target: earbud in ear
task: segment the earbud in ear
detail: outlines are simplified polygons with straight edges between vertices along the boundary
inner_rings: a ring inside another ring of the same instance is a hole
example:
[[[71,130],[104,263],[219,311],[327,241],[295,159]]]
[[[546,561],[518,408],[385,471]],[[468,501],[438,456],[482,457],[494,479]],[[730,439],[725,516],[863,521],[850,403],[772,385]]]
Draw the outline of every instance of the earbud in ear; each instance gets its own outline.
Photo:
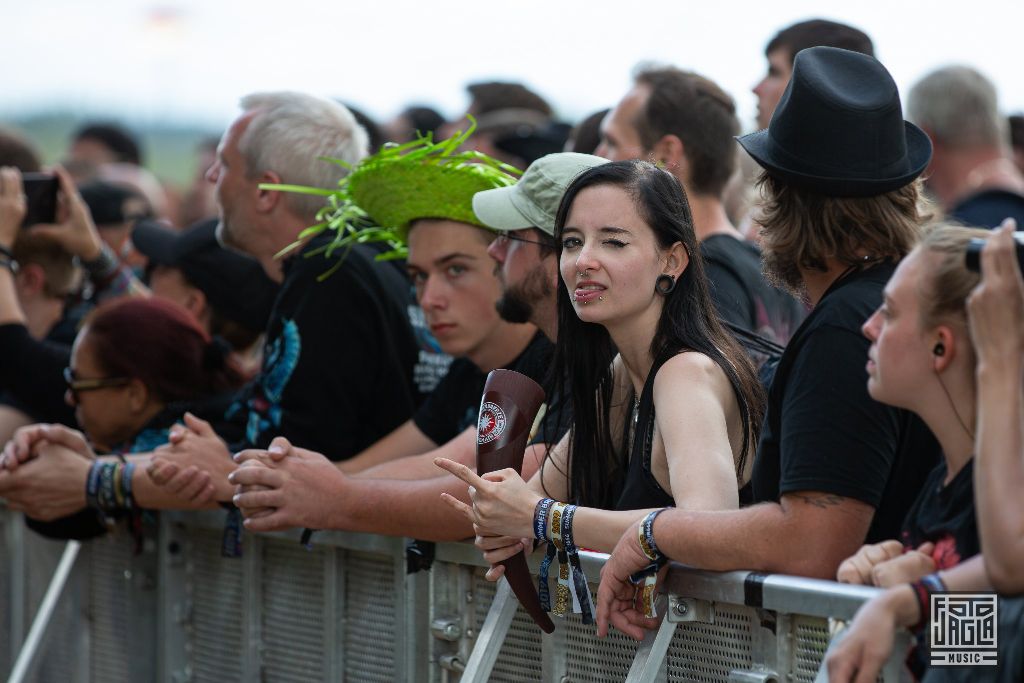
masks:
[[[935,345],[933,349],[933,355],[942,357],[945,353],[945,349],[944,345],[940,342]]]

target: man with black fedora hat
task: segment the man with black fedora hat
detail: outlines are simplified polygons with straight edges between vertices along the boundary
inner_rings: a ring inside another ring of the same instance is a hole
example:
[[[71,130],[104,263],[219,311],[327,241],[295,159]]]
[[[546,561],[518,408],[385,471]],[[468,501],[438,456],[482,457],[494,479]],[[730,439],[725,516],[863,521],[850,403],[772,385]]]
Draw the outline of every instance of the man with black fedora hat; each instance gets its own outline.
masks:
[[[739,142],[765,170],[759,182],[765,197],[763,225],[764,266],[768,277],[804,297],[814,308],[786,347],[770,390],[751,484],[756,504],[735,512],[704,513],[670,509],[657,517],[652,533],[659,551],[670,559],[712,570],[750,569],[832,579],[840,562],[865,543],[893,537],[939,452],[932,436],[916,416],[872,401],[867,392],[868,343],[859,328],[882,302],[882,291],[897,262],[913,247],[925,218],[919,206],[920,183],[916,180],[931,156],[927,136],[903,119],[897,87],[884,67],[872,57],[836,48],[814,47],[797,54],[792,77],[767,130],[739,138]],[[628,577],[649,563],[639,547],[637,527],[625,532],[603,573],[599,599],[599,631],[606,632],[609,622],[633,636],[642,636],[641,622],[628,605],[633,590]]]

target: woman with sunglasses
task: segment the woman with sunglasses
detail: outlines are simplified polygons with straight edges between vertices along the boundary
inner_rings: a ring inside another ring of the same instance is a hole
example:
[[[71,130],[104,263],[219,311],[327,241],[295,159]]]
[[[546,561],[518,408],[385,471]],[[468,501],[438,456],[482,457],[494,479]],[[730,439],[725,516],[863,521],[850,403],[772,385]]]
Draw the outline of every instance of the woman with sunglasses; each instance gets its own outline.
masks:
[[[96,449],[109,452],[126,453],[148,450],[152,445],[166,443],[168,428],[188,411],[214,412],[227,402],[227,396],[242,383],[242,376],[228,360],[227,347],[214,341],[184,308],[165,300],[132,298],[119,300],[100,307],[88,319],[73,344],[70,365],[63,371],[67,388],[65,399],[74,409],[77,422]]]
[[[136,510],[130,493],[134,462],[111,458],[94,457],[92,453],[125,454],[150,451],[167,441],[170,428],[189,414],[218,421],[219,432],[226,426],[219,424],[235,390],[244,379],[231,361],[226,344],[213,340],[188,311],[173,302],[156,298],[123,298],[100,306],[88,317],[73,343],[69,366],[63,371],[66,384],[65,399],[73,409],[82,433],[64,429],[58,437],[65,446],[69,438],[81,441],[81,447],[70,449],[79,454],[66,463],[68,468],[79,468],[86,483],[84,511],[50,521],[29,520],[29,525],[44,535],[61,538],[89,538],[105,531],[104,521]],[[29,465],[7,456],[1,464],[9,470]]]

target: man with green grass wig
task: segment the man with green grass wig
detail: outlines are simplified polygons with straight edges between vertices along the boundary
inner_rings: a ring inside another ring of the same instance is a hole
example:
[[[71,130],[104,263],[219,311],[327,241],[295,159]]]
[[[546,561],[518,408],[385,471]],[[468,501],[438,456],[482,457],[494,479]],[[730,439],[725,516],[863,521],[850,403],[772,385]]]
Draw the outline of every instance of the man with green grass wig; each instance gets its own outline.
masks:
[[[476,152],[456,153],[457,144],[469,135],[465,133],[439,144],[426,139],[384,149],[357,165],[328,201],[333,208],[324,219],[324,229],[334,233],[331,249],[341,254],[353,244],[378,243],[390,248],[380,258],[403,258],[423,317],[423,327],[443,352],[455,358],[444,378],[410,419],[354,457],[337,463],[342,472],[354,473],[389,460],[430,451],[454,440],[460,448],[472,443],[477,413],[486,373],[498,367],[513,368],[539,379],[547,369],[551,344],[530,324],[512,324],[501,319],[495,306],[503,291],[487,249],[497,234],[483,225],[473,212],[473,197],[477,192],[514,185],[518,171]]]

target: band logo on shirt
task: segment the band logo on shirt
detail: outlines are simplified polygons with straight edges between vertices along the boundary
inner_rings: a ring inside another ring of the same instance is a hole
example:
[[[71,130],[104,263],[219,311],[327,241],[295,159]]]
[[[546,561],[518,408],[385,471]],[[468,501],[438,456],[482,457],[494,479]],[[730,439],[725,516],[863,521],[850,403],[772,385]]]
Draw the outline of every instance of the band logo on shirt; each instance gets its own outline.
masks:
[[[485,444],[495,440],[504,432],[506,425],[506,417],[504,411],[496,404],[490,401],[482,403],[479,415],[478,428],[478,444]]]

